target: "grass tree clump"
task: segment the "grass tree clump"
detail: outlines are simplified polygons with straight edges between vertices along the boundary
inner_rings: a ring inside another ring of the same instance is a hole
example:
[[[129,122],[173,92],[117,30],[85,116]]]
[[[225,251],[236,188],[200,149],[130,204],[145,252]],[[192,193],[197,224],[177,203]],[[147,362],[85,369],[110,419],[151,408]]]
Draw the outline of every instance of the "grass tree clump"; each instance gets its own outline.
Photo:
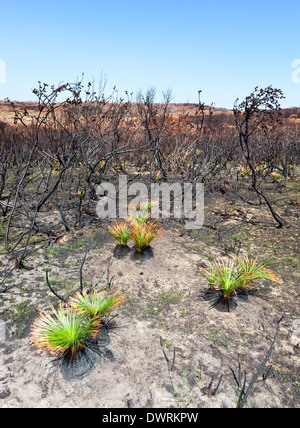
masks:
[[[125,301],[124,297],[117,292],[113,292],[102,289],[98,295],[96,292],[86,293],[77,293],[68,306],[62,306],[56,311],[53,307],[53,315],[48,312],[41,315],[34,321],[31,334],[31,342],[33,346],[46,351],[60,359],[61,359],[61,369],[64,375],[71,377],[78,377],[83,375],[92,370],[97,361],[101,360],[101,351],[99,347],[106,346],[109,342],[109,337],[107,332],[107,328],[104,328],[102,323],[103,317],[109,313],[115,308]]]
[[[116,223],[112,226],[108,226],[108,231],[116,240],[118,244],[115,248],[114,251],[114,256],[119,259],[122,258],[126,257],[127,255],[130,251],[130,249],[127,244],[131,237],[132,229],[131,224],[128,222],[123,221],[123,222]]]
[[[108,227],[108,231],[116,240],[119,245],[127,246],[129,239],[130,241],[131,233],[131,225],[126,222],[120,222]]]
[[[92,318],[87,319],[86,314],[79,314],[75,308],[61,306],[57,311],[53,309],[53,315],[48,312],[40,315],[34,322],[32,330],[31,339],[33,346],[46,351],[53,355],[60,357],[64,356],[70,358],[77,354],[84,349],[90,339],[94,338],[98,333],[100,326],[100,319]]]
[[[103,289],[99,293],[93,292],[89,293],[77,293],[75,297],[71,298],[71,305],[74,306],[79,313],[84,315],[96,323],[97,327],[100,321],[101,328],[99,328],[98,333],[96,337],[97,341],[102,344],[108,344],[110,340],[105,323],[103,323],[103,318],[110,313],[120,305],[125,302],[125,296],[120,294],[118,291],[110,291]]]
[[[231,260],[229,261],[219,261],[212,263],[208,268],[200,270],[200,272],[208,281],[210,289],[205,294],[205,299],[213,301],[213,306],[220,310],[225,310],[229,311],[235,309],[237,305],[235,298],[238,294],[242,294],[244,296],[242,285],[248,280],[250,281],[250,277],[242,274]],[[244,280],[242,282],[242,275]]]
[[[234,309],[237,305],[235,298],[238,297],[248,300],[248,290],[257,279],[267,279],[276,282],[280,282],[280,280],[276,274],[264,266],[264,264],[259,264],[254,260],[247,257],[244,258],[238,258],[236,262],[229,260],[224,261],[224,260],[211,263],[209,267],[201,269],[200,274],[209,282],[209,290],[204,296],[209,300],[214,300],[213,305],[219,309],[223,310],[227,307],[227,310]]]
[[[218,288],[222,291],[224,300],[228,300],[231,294],[241,287],[243,283],[242,279],[242,275],[231,260],[227,261],[216,262],[213,268],[212,277],[213,280],[216,284]],[[244,280],[245,282],[249,279],[244,274]]]
[[[152,204],[137,205],[135,215],[126,221],[118,223],[108,227],[108,232],[116,239],[118,244],[114,250],[114,256],[117,258],[122,258],[127,255],[130,250],[127,245],[128,241],[132,238],[134,245],[135,254],[139,255],[148,253],[148,255],[152,254],[150,244],[154,239],[160,235],[160,228],[155,219],[151,219],[150,212]]]
[[[122,295],[120,295],[118,291],[113,292],[109,292],[103,289],[99,292],[101,293],[92,292],[88,294],[86,293],[77,293],[74,298],[71,299],[71,303],[73,307],[75,307],[78,312],[88,317],[92,320],[98,320],[95,322],[101,321],[102,318],[125,301],[125,297]]]
[[[145,249],[149,247],[151,242],[157,237],[159,236],[160,232],[160,228],[156,221],[154,220],[149,221],[146,223],[133,220],[132,223],[132,231],[131,236],[137,253],[142,253]]]

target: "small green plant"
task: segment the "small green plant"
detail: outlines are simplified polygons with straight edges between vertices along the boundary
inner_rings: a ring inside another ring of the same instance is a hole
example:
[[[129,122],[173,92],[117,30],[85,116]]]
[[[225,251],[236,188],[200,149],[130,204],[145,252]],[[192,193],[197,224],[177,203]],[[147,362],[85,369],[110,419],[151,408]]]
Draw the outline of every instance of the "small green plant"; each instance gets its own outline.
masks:
[[[134,242],[135,248],[138,253],[142,252],[144,248],[148,247],[153,240],[159,235],[160,229],[156,221],[153,220],[146,223],[141,223],[134,220],[132,222],[133,226],[131,236]]]
[[[233,292],[239,288],[249,279],[248,275],[243,275],[237,268],[231,260],[229,261],[224,261],[216,262],[212,264],[211,268],[206,270],[205,274],[203,274],[209,282],[210,288],[214,288],[216,283],[218,288],[222,291],[224,300],[228,300]]]
[[[126,246],[131,236],[131,227],[128,223],[124,222],[120,222],[122,223],[116,223],[116,224],[112,226],[108,226],[108,232],[117,240],[118,244],[120,244]]]
[[[56,312],[53,307],[53,316],[48,312],[39,316],[33,324],[31,339],[33,346],[37,347],[59,357],[64,355],[67,356],[72,357],[83,349],[91,338],[95,338],[98,333],[100,326],[100,321],[95,318],[87,318],[85,314],[80,314],[74,307],[65,307],[61,306]]]
[[[10,309],[5,312],[5,316],[10,320],[12,320],[14,325],[12,330],[12,334],[16,335],[17,337],[21,337],[25,330],[29,322],[36,316],[38,312],[35,306],[30,304],[29,301],[24,301],[14,305]]]
[[[95,319],[99,320],[125,301],[125,297],[121,295],[117,291],[113,292],[107,292],[106,290],[102,289],[98,295],[96,292],[88,293],[90,294],[85,293],[81,294],[77,293],[75,297],[71,299],[71,305],[81,314],[85,315],[91,319]]]
[[[273,172],[271,173],[270,174],[272,178],[273,178],[275,182],[279,180],[281,177],[281,175],[279,173]]]
[[[212,262],[209,267],[200,269],[200,274],[209,282],[210,291],[217,292],[221,292],[221,299],[223,303],[228,303],[235,294],[247,290],[253,283],[256,279],[268,279],[277,282],[281,281],[275,273],[265,267],[263,263],[259,264],[254,260],[247,257],[244,258],[238,258],[236,262],[229,260]]]
[[[150,220],[151,204],[152,203],[146,203],[144,204],[138,204],[136,208],[137,212],[133,219],[137,222],[142,224],[147,222]]]
[[[86,194],[86,190],[78,190],[77,193],[78,197],[82,200],[83,200]]]

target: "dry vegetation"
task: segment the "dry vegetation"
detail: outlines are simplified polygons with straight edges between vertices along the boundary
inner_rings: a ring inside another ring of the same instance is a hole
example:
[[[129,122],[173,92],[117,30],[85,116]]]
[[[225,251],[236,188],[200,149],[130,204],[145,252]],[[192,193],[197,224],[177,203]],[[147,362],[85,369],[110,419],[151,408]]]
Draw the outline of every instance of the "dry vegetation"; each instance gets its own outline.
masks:
[[[278,320],[282,318],[275,348],[246,402],[248,407],[299,407],[300,375],[299,368],[300,342],[294,334],[295,322],[300,319],[299,302],[299,212],[300,152],[299,109],[280,110],[281,91],[270,88],[255,91],[230,112],[206,106],[202,101],[198,105],[171,104],[171,93],[164,93],[162,103],[155,102],[155,89],[150,89],[133,103],[128,94],[121,100],[114,91],[109,98],[94,93],[90,84],[85,88],[79,83],[75,85],[66,84],[56,88],[41,84],[35,91],[37,103],[0,102],[0,315],[6,326],[6,341],[0,347],[0,407],[60,406],[107,407],[235,407],[242,396],[232,372],[236,372],[239,362],[248,375],[248,384],[264,359],[274,337]],[[185,219],[162,219],[158,222],[164,234],[153,243],[153,257],[138,260],[126,257],[120,259],[113,257],[114,239],[106,229],[113,221],[99,219],[96,214],[97,186],[104,180],[118,185],[119,174],[126,175],[129,182],[157,183],[164,182],[203,182],[205,187],[205,219],[202,229],[191,231],[185,229]],[[112,323],[110,348],[103,346],[101,361],[90,376],[71,382],[62,377],[56,362],[51,365],[45,355],[36,353],[30,344],[29,331],[34,318],[52,304],[57,307],[59,300],[50,289],[67,300],[83,288],[95,287],[99,281],[122,291],[126,296],[126,302]],[[235,310],[227,313],[212,309],[203,297],[207,284],[198,271],[214,260],[230,260],[238,256],[255,258],[277,274],[282,281],[279,285],[263,279],[249,294],[249,301],[240,303]]]

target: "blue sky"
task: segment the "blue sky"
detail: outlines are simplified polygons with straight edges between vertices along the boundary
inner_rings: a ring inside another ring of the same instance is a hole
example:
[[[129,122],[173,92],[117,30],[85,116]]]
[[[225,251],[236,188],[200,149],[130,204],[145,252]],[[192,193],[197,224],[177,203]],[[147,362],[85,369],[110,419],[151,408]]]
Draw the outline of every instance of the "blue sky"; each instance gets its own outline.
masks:
[[[145,90],[152,86],[156,86],[159,102],[161,91],[171,88],[174,102],[197,102],[198,90],[202,90],[202,99],[209,104],[213,102],[218,107],[232,108],[236,98],[244,99],[256,86],[263,87],[270,85],[282,89],[287,98],[281,103],[283,107],[300,106],[300,70],[300,63],[293,69],[292,62],[300,58],[300,0],[255,0],[247,2],[243,0],[181,0],[144,1],[140,0],[87,0],[78,2],[69,0],[35,1],[14,0],[13,2],[3,1],[0,8],[0,60],[5,61],[5,82],[0,84],[0,99],[7,97],[16,100],[34,100],[33,90],[39,80],[56,85],[61,82],[74,81],[84,73],[86,83],[93,79],[97,82],[103,73],[106,77],[108,93],[116,85],[121,96],[127,90],[135,93],[140,89]],[[292,79],[292,72],[298,79]]]

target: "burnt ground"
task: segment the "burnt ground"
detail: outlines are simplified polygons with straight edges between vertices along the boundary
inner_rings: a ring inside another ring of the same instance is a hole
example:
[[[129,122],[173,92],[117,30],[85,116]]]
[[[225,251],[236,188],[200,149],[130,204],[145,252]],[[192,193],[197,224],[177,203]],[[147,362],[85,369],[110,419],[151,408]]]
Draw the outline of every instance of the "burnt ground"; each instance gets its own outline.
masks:
[[[293,192],[290,203],[284,205],[290,224],[288,228],[276,229],[269,214],[264,208],[247,205],[215,195],[207,197],[205,208],[205,226],[197,231],[186,231],[182,222],[168,220],[160,221],[164,235],[152,243],[153,257],[137,260],[129,256],[119,259],[113,257],[115,242],[105,229],[89,252],[83,271],[84,283],[87,287],[101,279],[101,285],[105,284],[108,264],[112,286],[126,294],[126,303],[118,309],[117,316],[109,326],[110,341],[101,359],[89,374],[77,379],[68,379],[62,375],[58,361],[44,353],[33,348],[30,343],[30,325],[39,312],[57,304],[57,299],[48,289],[45,280],[45,271],[49,272],[50,283],[56,291],[65,297],[72,295],[79,288],[79,270],[85,249],[99,228],[100,220],[96,218],[81,231],[67,233],[56,243],[38,248],[28,259],[25,269],[14,270],[4,283],[12,289],[0,294],[0,311],[6,330],[0,349],[0,407],[77,407],[120,408],[196,407],[203,408],[236,407],[239,392],[231,370],[237,373],[239,355],[242,369],[247,375],[247,385],[257,371],[273,341],[278,320],[283,316],[274,350],[271,356],[248,398],[245,406],[252,408],[300,408],[299,337],[296,326],[300,322],[299,293],[299,202]],[[263,262],[281,277],[282,285],[261,280],[250,294],[248,302],[239,301],[236,309],[228,313],[215,310],[203,297],[208,284],[198,273],[199,268],[210,261],[225,257],[233,257],[236,252],[254,257]],[[45,221],[60,225],[58,212],[42,213]],[[3,271],[12,264],[11,255],[1,252],[0,264]],[[222,376],[221,384],[214,396],[208,388],[213,377],[212,390]],[[163,351],[170,362],[169,367]]]

